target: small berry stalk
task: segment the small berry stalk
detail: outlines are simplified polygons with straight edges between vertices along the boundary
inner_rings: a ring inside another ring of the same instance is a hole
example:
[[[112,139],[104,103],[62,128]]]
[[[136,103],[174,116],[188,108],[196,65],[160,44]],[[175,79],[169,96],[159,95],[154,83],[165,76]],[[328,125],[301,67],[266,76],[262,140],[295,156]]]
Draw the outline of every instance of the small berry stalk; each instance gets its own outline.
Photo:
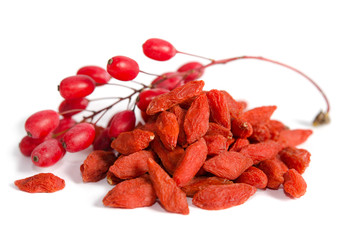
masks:
[[[171,43],[161,39],[150,38],[142,46],[144,54],[151,59],[158,61],[167,61],[180,54],[196,57],[210,62],[205,65],[197,61],[188,62],[180,67],[176,71],[166,72],[162,74],[155,74],[142,71],[136,61],[126,56],[114,56],[108,60],[106,69],[96,66],[86,66],[79,69],[75,75],[63,79],[58,86],[59,93],[64,99],[60,104],[57,112],[53,110],[44,110],[35,113],[28,118],[25,124],[27,135],[21,141],[19,145],[21,151],[25,156],[30,156],[35,165],[42,167],[50,166],[61,160],[67,151],[71,153],[81,151],[91,146],[97,150],[109,150],[111,143],[120,133],[130,131],[135,128],[136,120],[135,109],[139,109],[144,120],[149,116],[145,113],[149,104],[156,96],[164,94],[189,82],[199,79],[209,67],[239,60],[253,59],[272,63],[286,68],[299,74],[309,81],[320,92],[326,103],[326,110],[320,112],[314,120],[312,125],[317,126],[329,123],[330,104],[326,95],[315,81],[302,72],[286,64],[263,57],[243,56],[217,60],[188,53],[177,50]],[[107,96],[96,99],[87,98],[100,86],[114,86],[126,88],[132,91],[128,96]],[[115,106],[124,101],[128,101],[128,108],[116,113],[111,119],[106,126],[100,126],[99,121]],[[114,99],[114,102],[100,109],[88,109],[89,102],[101,100]],[[136,81],[139,73],[150,75],[156,77],[149,85]],[[132,82],[136,87],[131,86],[118,82],[109,82],[113,79],[123,82]],[[77,122],[73,117],[83,113],[81,120]]]

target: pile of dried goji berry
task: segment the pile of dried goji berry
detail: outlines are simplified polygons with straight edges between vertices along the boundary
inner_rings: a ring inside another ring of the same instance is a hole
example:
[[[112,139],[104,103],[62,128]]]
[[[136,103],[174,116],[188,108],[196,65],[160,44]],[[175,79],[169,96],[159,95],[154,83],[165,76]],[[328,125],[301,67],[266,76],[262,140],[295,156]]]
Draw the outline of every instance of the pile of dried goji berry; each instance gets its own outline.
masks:
[[[312,134],[312,130],[290,129],[281,122],[270,118],[277,106],[263,106],[247,110],[247,102],[235,100],[227,91],[214,89],[209,91],[203,91],[204,81],[198,79],[207,67],[249,57],[232,58],[218,61],[212,60],[210,64],[203,65],[195,62],[182,66],[176,73],[168,73],[157,77],[150,86],[140,83],[141,89],[130,88],[135,92],[126,97],[120,97],[112,104],[83,118],[79,123],[71,117],[85,110],[89,101],[86,97],[97,87],[107,85],[111,77],[125,82],[134,79],[140,71],[136,62],[128,58],[120,56],[109,59],[107,70],[92,66],[80,69],[78,75],[64,79],[59,86],[60,93],[65,100],[59,105],[59,112],[48,110],[38,112],[29,117],[25,125],[28,135],[21,140],[20,149],[24,155],[29,156],[35,165],[42,167],[51,166],[61,159],[66,152],[75,152],[83,150],[93,145],[94,151],[87,156],[80,168],[80,172],[84,182],[96,182],[106,178],[108,183],[116,186],[104,196],[103,202],[106,207],[133,208],[150,206],[158,202],[169,212],[189,214],[187,197],[193,197],[192,203],[198,207],[211,210],[223,209],[242,204],[247,200],[259,189],[277,189],[282,186],[288,196],[298,198],[305,194],[307,185],[302,176],[310,161],[310,154],[307,150],[298,148]],[[42,173],[14,182],[19,189],[30,192],[53,192],[63,189],[65,185],[64,180],[50,173]],[[158,39],[151,39],[144,44],[144,53],[151,58],[161,61],[168,60],[178,52],[168,42]],[[98,121],[111,107],[124,100],[131,102],[133,97],[137,97],[133,108],[115,114],[106,128],[99,126]],[[325,113],[320,113],[314,123],[319,124],[328,122],[329,105],[326,98],[328,108]],[[144,121],[135,126],[135,108],[136,104],[140,110]],[[97,121],[93,121],[96,115],[101,116]],[[59,115],[64,117],[59,120]]]

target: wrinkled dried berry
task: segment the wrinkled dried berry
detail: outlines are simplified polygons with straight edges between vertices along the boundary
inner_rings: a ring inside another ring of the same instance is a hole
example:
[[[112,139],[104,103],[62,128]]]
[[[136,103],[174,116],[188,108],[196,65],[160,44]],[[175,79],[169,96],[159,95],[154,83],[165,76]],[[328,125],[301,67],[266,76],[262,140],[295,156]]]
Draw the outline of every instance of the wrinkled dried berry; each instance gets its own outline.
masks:
[[[19,190],[31,193],[52,193],[61,190],[65,187],[65,181],[51,173],[40,173],[33,176],[15,181],[14,183],[19,189]]]
[[[219,185],[212,185],[205,188],[197,192],[194,196],[192,202],[194,205],[200,208],[210,210],[219,210],[224,209],[243,204],[256,192],[256,188],[250,185],[243,183],[233,183],[235,184]]]

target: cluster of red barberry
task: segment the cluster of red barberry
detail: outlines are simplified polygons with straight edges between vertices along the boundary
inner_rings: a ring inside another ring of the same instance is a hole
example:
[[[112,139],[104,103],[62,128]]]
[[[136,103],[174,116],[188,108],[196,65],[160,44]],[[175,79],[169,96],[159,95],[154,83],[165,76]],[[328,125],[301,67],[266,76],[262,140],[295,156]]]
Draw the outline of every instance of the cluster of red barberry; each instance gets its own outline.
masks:
[[[59,106],[58,111],[50,110],[45,110],[34,113],[25,121],[25,128],[27,135],[21,141],[19,145],[21,152],[26,156],[30,156],[33,163],[40,167],[48,167],[62,159],[66,152],[76,152],[84,150],[92,145],[96,149],[108,149],[112,139],[118,136],[121,132],[130,131],[135,127],[136,119],[134,109],[129,109],[116,113],[111,119],[106,128],[98,126],[97,121],[93,121],[96,115],[103,115],[111,108],[121,101],[126,100],[136,99],[136,104],[143,114],[149,103],[154,97],[167,92],[190,81],[196,80],[203,74],[205,66],[198,62],[190,62],[183,65],[175,72],[170,72],[157,76],[149,86],[141,83],[141,89],[131,88],[133,93],[125,97],[120,97],[112,104],[98,111],[86,110],[90,101],[87,97],[98,87],[109,83],[112,78],[122,81],[130,81],[136,78],[141,71],[136,61],[126,56],[115,56],[108,60],[107,69],[96,66],[86,66],[79,69],[76,75],[63,79],[58,86],[59,93],[64,99]],[[171,59],[178,51],[168,42],[161,39],[153,38],[146,41],[143,45],[144,54],[153,60],[164,61]],[[77,122],[71,117],[83,111],[89,111],[91,115],[83,117],[83,121]]]

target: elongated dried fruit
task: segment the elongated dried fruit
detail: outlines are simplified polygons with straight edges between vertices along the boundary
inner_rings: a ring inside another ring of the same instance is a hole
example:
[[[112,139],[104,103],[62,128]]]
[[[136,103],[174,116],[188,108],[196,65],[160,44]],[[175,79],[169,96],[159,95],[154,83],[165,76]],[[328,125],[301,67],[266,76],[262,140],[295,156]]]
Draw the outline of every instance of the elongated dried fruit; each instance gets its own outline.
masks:
[[[144,174],[148,171],[147,160],[150,158],[154,158],[153,152],[144,150],[125,156],[120,156],[115,162],[109,169],[109,173],[110,171],[116,177],[120,179],[129,179],[133,178],[138,177]]]
[[[180,105],[177,105],[170,109],[170,113],[171,111],[176,116],[178,124],[179,124],[179,128],[178,143],[181,146],[187,146],[186,133],[185,135],[184,126],[184,122],[186,114],[187,111],[179,106]]]
[[[174,172],[179,163],[182,159],[185,153],[185,151],[182,147],[178,146],[176,146],[176,148],[171,151],[165,148],[160,140],[156,137],[154,141],[150,144],[152,149],[157,155],[160,159],[166,171],[172,176]]]
[[[106,177],[107,172],[110,166],[112,166],[116,159],[116,158],[113,152],[106,151],[100,150],[96,150],[94,151],[88,155],[84,162],[81,166],[80,169],[83,181],[84,182],[96,182]]]
[[[272,141],[265,141],[267,142],[256,143],[254,144],[250,144],[240,150],[241,153],[246,155],[250,157],[253,161],[253,164],[256,164],[260,162],[265,160],[272,159],[276,156],[281,149],[282,147],[278,142]]]
[[[238,177],[235,181],[237,183],[245,183],[260,189],[262,189],[266,188],[268,181],[268,179],[265,173],[261,170],[253,166],[251,166]]]
[[[289,169],[293,169],[297,170],[300,174],[303,174],[306,169],[309,165],[310,161],[310,157],[311,155],[308,151],[304,149],[300,149],[293,147],[287,147],[282,150],[281,150],[279,154],[280,158],[286,165]]]
[[[278,142],[285,145],[286,146],[297,146],[305,142],[313,132],[311,131],[313,130],[303,129],[295,129],[291,130],[288,129],[281,131],[279,135]]]
[[[209,125],[209,127],[206,133],[206,135],[221,135],[229,139],[231,139],[233,137],[233,133],[228,129],[216,123],[210,122]]]
[[[211,185],[218,185],[233,184],[233,182],[227,179],[213,176],[214,177],[210,177],[203,176],[199,177],[196,177],[194,178],[181,188],[186,194],[188,197],[192,197],[199,191]]]
[[[150,178],[154,189],[158,198],[165,209],[170,212],[175,213],[185,214],[189,214],[189,210],[186,195],[180,188],[178,188],[176,184],[172,178],[152,159],[148,159],[148,165]]]
[[[205,188],[197,192],[194,196],[192,202],[197,207],[208,210],[217,210],[226,209],[231,207],[240,205],[244,203],[256,192],[256,188],[250,185],[243,183],[234,183],[236,184],[218,185],[212,185]]]
[[[228,179],[233,180],[240,176],[242,172],[243,172],[253,164],[252,159],[248,156],[238,152],[224,152],[216,156],[211,158],[204,163],[203,167],[206,171],[211,173],[219,177]]]
[[[236,119],[233,119],[231,123],[231,128],[233,136],[234,136],[241,138],[245,138],[243,139],[250,137],[253,133],[253,128],[251,124],[247,122],[240,118]]]
[[[307,185],[305,181],[301,175],[294,169],[290,169],[283,175],[284,179],[283,188],[286,194],[292,197],[297,198],[301,197],[302,196],[306,193]]]
[[[186,184],[195,176],[202,166],[206,159],[208,151],[205,139],[201,138],[201,139],[187,147],[184,155],[182,159],[176,169],[174,173],[173,178],[177,186],[182,186]]]
[[[150,142],[154,139],[155,135],[152,132],[139,129],[135,129],[135,130],[127,132],[120,133],[116,139],[112,141],[111,146],[114,149],[120,153],[124,155],[128,155],[135,152],[142,150],[148,147]]]
[[[261,106],[263,107],[258,107],[251,109],[247,111],[242,114],[242,119],[247,122],[248,122],[253,125],[252,126],[261,124],[265,124],[269,122],[270,118],[277,107],[275,106]]]
[[[261,162],[256,166],[260,169],[265,173],[268,178],[268,180],[267,187],[271,189],[278,189],[280,185],[284,182],[283,174],[285,173],[285,169],[283,167],[278,161],[270,160],[266,160]]]
[[[207,135],[203,137],[205,140],[207,145],[208,151],[207,155],[212,156],[217,155],[225,151],[227,151],[228,147],[228,139],[221,135]]]
[[[19,189],[19,190],[31,193],[52,193],[61,190],[65,187],[65,181],[51,173],[40,173],[33,176],[15,181],[14,183]]]
[[[191,98],[200,94],[205,84],[202,80],[198,81],[193,81],[189,82],[182,86],[176,88],[169,92],[155,97],[150,103],[147,108],[146,113],[149,115],[153,115],[159,112],[165,111],[171,108],[176,105],[184,102]]]
[[[233,144],[230,148],[229,151],[237,151],[237,152],[241,151],[241,149],[249,145],[250,144],[248,140],[246,139],[238,138]]]
[[[223,94],[227,102],[228,106],[228,107],[230,114],[231,119],[237,119],[241,117],[244,110],[246,106],[246,104],[241,104],[234,99],[229,93],[225,91],[221,91]]]
[[[152,206],[156,201],[156,195],[151,182],[149,179],[148,174],[134,179],[127,180],[117,184],[113,189],[109,191],[103,199],[103,204],[108,207],[124,208],[129,209],[137,208],[141,207]]]
[[[209,107],[207,98],[205,94],[200,94],[191,105],[186,114],[184,122],[184,130],[186,135],[187,141],[190,144],[196,141],[206,134],[209,128],[209,118],[210,114],[209,111]]]
[[[163,144],[168,150],[172,150],[176,147],[178,138],[179,131],[179,127],[177,119],[175,115],[175,114],[165,111],[161,113],[160,113],[156,121],[156,130],[157,134],[160,138],[160,139]]]
[[[230,114],[227,101],[224,95],[221,91],[214,89],[207,92],[208,103],[209,103],[211,119],[215,122],[225,127],[226,128],[230,129],[231,125],[230,118]]]

